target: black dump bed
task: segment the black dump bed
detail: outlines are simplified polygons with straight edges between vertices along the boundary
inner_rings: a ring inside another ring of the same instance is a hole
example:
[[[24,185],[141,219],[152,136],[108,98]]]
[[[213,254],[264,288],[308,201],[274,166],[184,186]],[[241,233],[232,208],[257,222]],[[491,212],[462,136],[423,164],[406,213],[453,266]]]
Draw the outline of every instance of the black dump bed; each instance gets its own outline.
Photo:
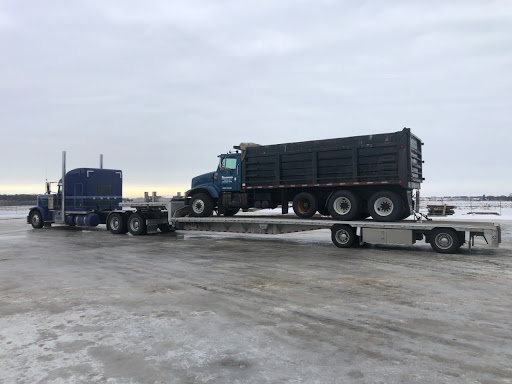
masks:
[[[405,128],[401,131],[390,133],[312,141],[258,146],[249,146],[243,151],[242,174],[242,181],[245,187],[294,185],[299,184],[308,184],[382,182],[398,184],[409,189],[418,189],[423,179],[422,172],[422,161],[421,140],[412,134],[409,128]]]

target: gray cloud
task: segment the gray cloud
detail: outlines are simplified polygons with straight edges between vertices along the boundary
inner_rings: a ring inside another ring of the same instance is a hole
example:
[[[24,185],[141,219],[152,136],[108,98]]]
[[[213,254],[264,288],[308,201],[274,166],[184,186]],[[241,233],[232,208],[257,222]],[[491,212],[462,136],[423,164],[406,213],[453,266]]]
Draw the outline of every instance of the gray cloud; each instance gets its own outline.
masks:
[[[123,169],[128,183],[159,187],[188,185],[192,176],[215,168],[216,156],[242,141],[273,143],[396,131],[407,125],[425,142],[425,173],[424,194],[512,193],[507,151],[511,141],[512,58],[512,3],[503,1],[408,2],[350,1],[288,1],[237,2],[233,1],[144,2],[124,1],[113,2],[5,1],[0,4],[0,93],[1,185],[42,181],[45,174],[59,176],[61,150],[68,150],[69,167],[97,165],[97,153],[104,153],[106,166]]]

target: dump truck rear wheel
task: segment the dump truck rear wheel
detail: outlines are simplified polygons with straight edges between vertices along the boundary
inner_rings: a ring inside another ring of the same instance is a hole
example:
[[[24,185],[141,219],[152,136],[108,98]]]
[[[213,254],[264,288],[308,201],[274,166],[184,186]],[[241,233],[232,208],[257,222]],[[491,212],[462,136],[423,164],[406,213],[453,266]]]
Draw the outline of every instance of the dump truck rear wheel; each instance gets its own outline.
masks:
[[[208,217],[212,215],[213,211],[213,202],[210,196],[202,193],[199,193],[192,196],[190,203],[190,216],[195,217]]]
[[[301,218],[309,218],[313,216],[316,212],[318,207],[318,203],[316,198],[313,194],[306,192],[302,192],[295,196],[293,200],[293,209],[296,215]]]
[[[334,218],[338,220],[353,220],[358,217],[361,212],[361,202],[360,198],[351,191],[342,190],[334,193],[332,195],[329,199],[327,206],[330,214]]]
[[[377,192],[372,195],[368,202],[368,210],[373,219],[377,221],[386,222],[399,220],[403,214],[403,202],[398,194],[392,191],[383,190]]]

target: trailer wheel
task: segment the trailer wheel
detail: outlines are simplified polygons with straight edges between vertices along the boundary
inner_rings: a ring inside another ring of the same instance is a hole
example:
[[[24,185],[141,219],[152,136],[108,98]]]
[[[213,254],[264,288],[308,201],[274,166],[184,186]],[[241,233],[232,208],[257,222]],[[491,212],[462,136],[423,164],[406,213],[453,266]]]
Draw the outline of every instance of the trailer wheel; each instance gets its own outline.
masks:
[[[332,217],[339,220],[352,220],[356,218],[360,214],[361,210],[361,201],[359,197],[350,191],[340,190],[333,193],[328,202],[327,207]]]
[[[462,244],[458,235],[456,231],[450,228],[434,228],[430,234],[430,242],[431,246],[436,252],[446,254],[455,253]]]
[[[202,193],[199,193],[192,196],[190,203],[190,216],[195,217],[208,217],[212,215],[213,211],[213,202],[210,196]]]
[[[42,215],[38,210],[32,210],[34,211],[30,212],[29,219],[29,221],[34,229],[39,229],[43,227],[44,225],[44,223]]]
[[[331,228],[331,238],[334,245],[340,248],[347,248],[352,247],[356,239],[355,229],[348,225],[336,225]]]
[[[138,213],[134,213],[129,217],[128,222],[128,229],[131,234],[135,236],[140,235],[146,234],[147,232],[146,221],[144,216]]]
[[[368,202],[368,210],[373,219],[377,221],[387,222],[399,220],[403,214],[403,201],[397,193],[391,191],[383,190],[377,192],[372,195]]]
[[[127,225],[127,223],[123,214],[115,212],[110,214],[107,219],[107,226],[109,230],[112,234],[124,234],[128,232]]]
[[[296,215],[301,218],[309,218],[313,216],[317,211],[318,203],[316,198],[313,194],[306,192],[298,193],[293,200],[293,209]]]

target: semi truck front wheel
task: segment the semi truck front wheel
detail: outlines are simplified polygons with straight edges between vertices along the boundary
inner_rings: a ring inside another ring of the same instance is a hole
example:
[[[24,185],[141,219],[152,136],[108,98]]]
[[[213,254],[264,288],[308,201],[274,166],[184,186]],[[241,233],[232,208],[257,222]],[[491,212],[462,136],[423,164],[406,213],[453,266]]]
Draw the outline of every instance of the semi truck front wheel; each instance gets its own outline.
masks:
[[[29,218],[29,220],[33,228],[38,229],[43,227],[44,225],[44,223],[42,215],[38,210],[34,210],[30,213]]]

